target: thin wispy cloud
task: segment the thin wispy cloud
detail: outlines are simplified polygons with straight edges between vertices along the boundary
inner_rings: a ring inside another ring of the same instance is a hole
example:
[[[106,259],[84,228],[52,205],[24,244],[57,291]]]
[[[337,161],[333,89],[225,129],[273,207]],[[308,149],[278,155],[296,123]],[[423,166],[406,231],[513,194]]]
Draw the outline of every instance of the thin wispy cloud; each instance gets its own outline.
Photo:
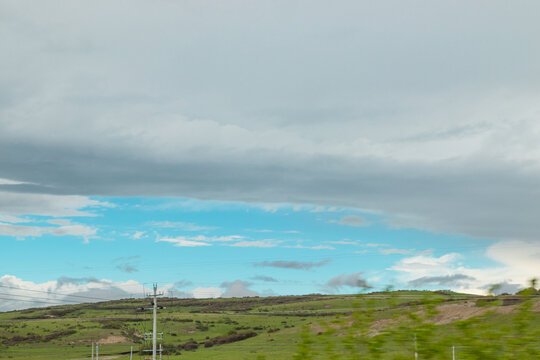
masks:
[[[239,235],[213,236],[197,235],[195,236],[179,236],[172,238],[160,238],[155,241],[158,242],[168,242],[173,244],[178,247],[210,246],[214,243],[225,243],[232,242],[243,243],[239,241],[246,237]],[[230,246],[234,246],[234,244],[230,244]]]
[[[327,259],[317,262],[312,262],[290,261],[284,261],[280,260],[276,261],[265,261],[253,264],[258,267],[270,267],[290,269],[303,270],[309,270],[317,267],[321,267],[329,263],[331,259]]]
[[[459,285],[464,282],[476,280],[475,278],[467,275],[461,274],[452,274],[454,275],[436,276],[426,276],[409,281],[409,285],[417,288],[423,286],[454,286]]]
[[[318,245],[310,246],[299,244],[295,244],[297,245],[290,245],[284,246],[284,248],[303,249],[322,250],[335,250],[335,247],[328,245]]]
[[[331,220],[328,222],[335,223],[336,223],[340,225],[345,225],[349,226],[360,227],[368,226],[371,224],[363,218],[359,216],[353,215],[348,215],[346,216],[345,216],[339,220]]]
[[[250,279],[266,282],[276,282],[279,281],[274,278],[269,276],[260,275],[258,275],[253,277]]]
[[[171,221],[155,221],[147,223],[149,226],[168,229],[177,229],[187,231],[198,231],[213,230],[217,227],[207,226],[202,226],[192,223],[187,222]]]
[[[346,240],[338,240],[334,241],[328,241],[328,243],[339,245],[358,245],[358,242],[354,241]]]
[[[229,246],[236,247],[249,247],[266,248],[270,248],[278,246],[278,244],[282,242],[278,240],[269,239],[264,240],[244,241],[242,241],[230,244]]]
[[[115,259],[113,259],[113,263],[114,263],[118,264],[114,267],[122,272],[129,273],[133,273],[139,271],[138,266],[139,259],[142,258],[138,255],[134,255],[130,256],[124,257],[119,257]]]
[[[207,246],[211,246],[212,244],[200,241],[189,240],[184,237],[178,237],[176,238],[165,238],[157,239],[156,242],[164,242],[171,243],[175,246],[178,247],[192,247]]]
[[[379,250],[381,254],[388,255],[396,254],[405,255],[410,254],[414,252],[414,250],[398,249],[393,248],[391,249],[381,249]]]
[[[45,235],[64,236],[72,236],[81,237],[85,239],[89,239],[93,237],[98,233],[96,228],[80,224],[72,224],[68,222],[66,225],[51,227],[24,225],[19,225],[0,223],[0,235],[9,236],[14,236],[19,238],[32,237],[41,237]]]

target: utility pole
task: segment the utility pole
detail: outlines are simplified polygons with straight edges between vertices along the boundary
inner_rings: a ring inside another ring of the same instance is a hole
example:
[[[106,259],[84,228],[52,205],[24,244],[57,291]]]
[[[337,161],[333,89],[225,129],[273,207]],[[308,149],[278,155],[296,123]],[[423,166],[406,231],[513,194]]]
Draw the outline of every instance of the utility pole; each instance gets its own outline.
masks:
[[[94,344],[92,341],[91,350],[91,359],[94,360]]]
[[[96,360],[99,360],[99,345],[100,344],[96,343]]]
[[[417,342],[416,335],[415,333],[414,341],[415,353],[414,352],[415,360],[418,360],[417,346]]]
[[[163,338],[163,333],[157,333],[157,308],[158,310],[157,301],[157,297],[163,295],[163,293],[157,293],[157,283],[153,283],[153,294],[147,296],[154,298],[153,299],[152,309],[153,311],[153,331],[151,335],[152,341],[152,356],[153,354],[152,360],[157,360],[156,356],[157,354],[157,343],[158,337],[161,341]],[[145,340],[149,340],[149,334],[145,333]],[[161,306],[158,308],[163,309]],[[161,352],[161,345],[160,350]]]
[[[455,360],[455,345],[453,345],[452,348],[452,359]]]

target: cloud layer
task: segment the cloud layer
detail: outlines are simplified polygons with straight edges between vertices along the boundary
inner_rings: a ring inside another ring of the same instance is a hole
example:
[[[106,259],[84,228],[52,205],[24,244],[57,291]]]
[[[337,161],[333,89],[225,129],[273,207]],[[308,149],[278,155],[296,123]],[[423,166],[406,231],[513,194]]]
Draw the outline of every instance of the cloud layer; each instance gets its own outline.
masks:
[[[538,241],[540,236],[535,215],[540,211],[540,147],[538,143],[540,104],[540,44],[530,40],[540,36],[540,26],[535,16],[540,10],[539,2],[527,1],[513,8],[503,1],[491,1],[489,8],[463,0],[414,8],[398,0],[380,3],[344,0],[331,7],[320,1],[293,4],[280,1],[254,4],[240,0],[228,4],[132,1],[128,10],[119,3],[101,2],[66,8],[63,1],[2,3],[1,53],[11,55],[0,58],[0,178],[1,212],[26,214],[31,204],[10,199],[28,197],[45,205],[40,212],[70,215],[88,195],[134,196],[149,195],[260,202],[287,202],[362,208],[388,215],[392,226],[468,234],[473,236]],[[63,197],[64,206],[56,206],[48,194],[79,195],[83,197]]]

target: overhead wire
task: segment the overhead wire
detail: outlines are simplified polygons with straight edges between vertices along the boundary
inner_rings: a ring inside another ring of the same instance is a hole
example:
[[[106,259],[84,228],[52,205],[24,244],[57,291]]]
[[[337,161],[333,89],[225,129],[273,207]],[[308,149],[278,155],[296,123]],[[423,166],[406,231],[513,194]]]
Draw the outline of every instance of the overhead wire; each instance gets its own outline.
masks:
[[[16,290],[34,292],[39,293],[43,293],[52,295],[56,295],[72,297],[87,299],[93,300],[97,300],[110,301],[115,299],[109,299],[94,297],[84,296],[80,295],[76,295],[61,293],[47,291],[41,290],[29,289],[23,288],[4,285],[0,284],[0,287],[8,288]]]

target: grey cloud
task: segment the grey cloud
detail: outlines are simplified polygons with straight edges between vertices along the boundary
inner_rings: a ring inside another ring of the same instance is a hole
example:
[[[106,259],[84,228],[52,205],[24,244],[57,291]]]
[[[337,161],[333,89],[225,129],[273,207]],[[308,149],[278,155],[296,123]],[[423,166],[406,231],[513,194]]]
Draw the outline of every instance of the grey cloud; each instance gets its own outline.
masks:
[[[311,268],[323,266],[330,262],[330,259],[326,259],[319,262],[311,262],[289,261],[284,261],[280,260],[276,261],[266,261],[254,264],[254,266],[261,267],[271,267],[291,269],[306,270],[313,269]]]
[[[116,266],[117,269],[127,273],[131,273],[139,271],[136,265],[128,263],[124,263]]]
[[[220,296],[224,298],[243,297],[249,297],[258,296],[260,295],[256,292],[248,289],[248,287],[252,285],[251,283],[238,280],[231,283],[227,281],[220,286],[226,288],[225,292]]]
[[[0,44],[0,53],[11,54],[0,59],[0,155],[0,177],[28,183],[0,185],[0,192],[36,199],[32,204],[0,200],[0,212],[10,214],[81,215],[80,207],[57,206],[53,196],[37,201],[38,195],[172,196],[265,203],[279,202],[351,207],[378,211],[401,225],[441,232],[462,233],[477,237],[539,240],[536,214],[540,211],[537,126],[538,96],[540,89],[540,43],[529,40],[540,34],[539,2],[528,2],[510,9],[504,1],[491,1],[489,8],[467,1],[441,2],[428,7],[414,7],[401,1],[377,2],[342,1],[330,8],[325,1],[312,1],[309,7],[290,7],[288,2],[263,2],[250,7],[241,1],[230,3],[226,11],[216,11],[215,6],[200,1],[187,11],[183,2],[132,2],[130,17],[123,17],[123,7],[112,3],[97,9],[89,4],[67,9],[61,1],[32,4],[20,1],[0,9],[11,25],[2,29],[6,40]],[[78,31],[59,31],[58,23]],[[205,14],[207,21],[199,22],[199,14]],[[125,20],[119,30],[118,17]]]
[[[141,257],[138,255],[132,255],[134,256],[121,257],[113,259],[113,262],[118,263],[115,267],[119,270],[127,273],[131,273],[139,271],[136,262]]]
[[[494,295],[499,295],[504,293],[513,294],[523,289],[524,287],[525,286],[519,284],[507,282],[508,281],[504,281],[504,282],[496,284],[492,284],[484,286],[483,288],[487,291],[493,291]]]
[[[253,277],[250,279],[257,280],[267,282],[276,282],[278,281],[274,278],[269,276],[260,275],[258,275]]]
[[[193,298],[193,294],[191,292],[184,290],[183,289],[194,284],[192,282],[188,280],[183,279],[173,283],[172,285],[168,290],[168,296],[179,298]]]
[[[438,276],[433,276],[431,277],[427,276],[416,279],[409,281],[409,285],[417,288],[423,286],[457,286],[465,282],[470,281],[474,281],[475,278],[467,275],[461,274],[452,274],[454,275]]]
[[[334,164],[320,169],[321,157],[304,157],[301,161],[293,156],[283,159],[260,155],[259,160],[249,165],[249,158],[241,165],[239,160],[221,163],[173,163],[165,164],[140,161],[133,159],[91,158],[74,148],[51,152],[45,147],[39,153],[58,160],[51,165],[48,161],[38,161],[29,149],[10,149],[0,143],[0,152],[8,155],[0,159],[0,169],[5,177],[20,175],[30,178],[35,170],[47,176],[55,192],[65,194],[131,196],[137,195],[186,196],[202,199],[230,200],[252,202],[267,201],[309,203],[380,209],[387,215],[400,221],[400,226],[413,227],[442,232],[464,233],[475,237],[537,239],[539,235],[534,214],[540,211],[540,191],[536,185],[540,179],[533,169],[526,172],[517,164],[506,163],[496,164],[491,160],[479,161],[463,160],[429,165],[390,163],[386,160],[350,159],[329,157],[323,162]],[[95,177],[84,164],[92,161],[99,169],[100,177]],[[402,178],[402,173],[409,173],[408,178]]]
[[[194,284],[191,281],[187,280],[179,280],[173,284],[175,289],[177,289],[189,286]]]
[[[334,290],[338,290],[344,287],[348,287],[368,289],[373,287],[368,284],[366,280],[361,277],[362,271],[357,273],[349,274],[342,274],[328,280],[324,286],[325,289]]]

